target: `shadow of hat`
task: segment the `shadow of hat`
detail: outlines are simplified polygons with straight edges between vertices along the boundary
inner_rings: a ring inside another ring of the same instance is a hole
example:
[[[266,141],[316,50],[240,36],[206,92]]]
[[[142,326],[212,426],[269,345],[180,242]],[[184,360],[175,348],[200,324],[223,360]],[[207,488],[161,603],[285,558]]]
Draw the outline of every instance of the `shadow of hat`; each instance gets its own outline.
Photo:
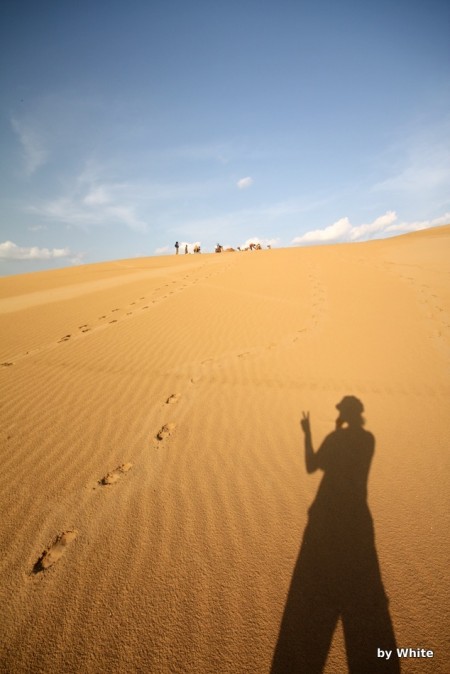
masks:
[[[349,395],[351,396],[346,396],[335,406],[342,414],[359,415],[364,411],[364,407],[361,401],[357,397]]]

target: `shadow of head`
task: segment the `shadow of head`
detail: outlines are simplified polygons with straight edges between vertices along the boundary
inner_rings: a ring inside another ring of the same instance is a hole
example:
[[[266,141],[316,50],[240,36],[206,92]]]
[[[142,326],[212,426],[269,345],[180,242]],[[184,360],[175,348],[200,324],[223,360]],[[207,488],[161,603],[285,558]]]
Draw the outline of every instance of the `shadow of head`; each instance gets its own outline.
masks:
[[[366,421],[362,415],[364,411],[364,407],[361,401],[356,397],[352,395],[348,395],[343,398],[336,406],[339,412],[339,416],[336,422],[337,427],[341,426],[345,423],[356,426],[356,425],[363,426]]]

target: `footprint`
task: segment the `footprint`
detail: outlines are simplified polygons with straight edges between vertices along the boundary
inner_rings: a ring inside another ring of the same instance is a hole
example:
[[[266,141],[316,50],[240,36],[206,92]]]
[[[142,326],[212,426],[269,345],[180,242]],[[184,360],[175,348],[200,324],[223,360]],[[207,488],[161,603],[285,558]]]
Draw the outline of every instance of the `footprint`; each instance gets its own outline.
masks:
[[[107,316],[103,316],[99,317],[99,320],[107,318],[105,317]]]
[[[238,357],[241,358],[245,358],[251,355],[250,352],[246,352],[238,354]]]
[[[41,556],[35,564],[33,568],[33,573],[36,574],[49,568],[59,560],[64,553],[67,546],[75,540],[77,536],[77,531],[69,530],[59,535],[50,547],[45,550],[44,551]]]
[[[4,362],[0,364],[2,365],[0,366],[7,367],[11,366],[14,364],[11,362]]]
[[[178,402],[179,398],[180,400],[181,395],[177,393],[174,394],[173,394],[166,400],[166,404],[172,404]]]
[[[81,330],[84,334],[85,333],[91,330],[91,328],[87,327]]]
[[[59,343],[66,341],[70,339],[71,335],[69,335],[71,334],[67,335],[61,338],[58,342]]]
[[[143,307],[141,308],[143,309],[147,309],[150,307],[147,305]]]
[[[110,310],[113,312],[119,311],[119,308],[115,308],[115,309]]]
[[[114,470],[110,472],[100,480],[98,482],[99,484],[104,485],[111,485],[116,483],[120,478],[121,474],[128,472],[132,467],[132,463],[126,463],[119,466]]]
[[[112,323],[116,323],[117,321],[117,319],[116,319],[109,321],[110,325]]]
[[[82,330],[83,328],[87,328],[89,326],[86,324],[79,326],[79,329]]]
[[[173,423],[169,423],[164,425],[163,425],[159,432],[157,433],[156,438],[156,439],[160,441],[170,436],[175,428],[177,426]]]

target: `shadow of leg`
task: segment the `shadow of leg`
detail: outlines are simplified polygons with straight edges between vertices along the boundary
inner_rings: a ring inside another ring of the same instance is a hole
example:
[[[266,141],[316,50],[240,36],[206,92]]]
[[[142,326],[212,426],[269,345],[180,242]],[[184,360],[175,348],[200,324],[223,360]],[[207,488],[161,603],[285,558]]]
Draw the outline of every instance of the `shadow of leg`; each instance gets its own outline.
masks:
[[[381,596],[369,605],[365,603],[346,607],[342,613],[342,618],[348,665],[350,674],[379,674],[398,674],[400,670],[400,664],[397,656],[395,636],[388,608],[388,603],[385,597]],[[378,649],[392,652],[389,660],[377,657]]]
[[[338,618],[338,611],[333,607],[327,606],[317,598],[299,597],[293,582],[286,607],[272,664],[271,674],[319,674],[323,671]]]

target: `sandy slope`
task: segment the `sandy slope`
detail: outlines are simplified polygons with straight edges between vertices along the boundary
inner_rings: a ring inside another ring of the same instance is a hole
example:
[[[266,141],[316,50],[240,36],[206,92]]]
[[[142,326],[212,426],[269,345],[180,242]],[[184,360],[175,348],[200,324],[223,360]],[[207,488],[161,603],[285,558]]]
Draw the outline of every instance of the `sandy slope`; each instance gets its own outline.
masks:
[[[0,279],[1,493],[1,598],[0,670],[6,672],[115,672],[264,674],[269,672],[295,562],[320,474],[306,475],[299,421],[302,410],[310,409],[315,447],[333,428],[336,403],[346,394],[355,394],[364,402],[368,428],[376,437],[376,452],[369,478],[369,504],[375,525],[376,546],[398,647],[434,649],[434,660],[401,660],[402,672],[450,672],[450,655],[446,638],[449,621],[448,547],[450,404],[450,230],[449,226],[383,241],[327,247],[131,260]],[[341,628],[337,629],[328,658],[326,674],[347,671]]]

